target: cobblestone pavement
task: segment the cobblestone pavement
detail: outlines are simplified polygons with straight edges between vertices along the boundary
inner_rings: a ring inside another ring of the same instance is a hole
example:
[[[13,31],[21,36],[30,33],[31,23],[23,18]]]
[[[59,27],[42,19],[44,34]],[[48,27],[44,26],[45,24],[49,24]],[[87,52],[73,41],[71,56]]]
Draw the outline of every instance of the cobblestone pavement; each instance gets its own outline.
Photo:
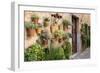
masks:
[[[73,58],[74,59],[86,59],[90,58],[90,48],[87,48],[87,49]]]

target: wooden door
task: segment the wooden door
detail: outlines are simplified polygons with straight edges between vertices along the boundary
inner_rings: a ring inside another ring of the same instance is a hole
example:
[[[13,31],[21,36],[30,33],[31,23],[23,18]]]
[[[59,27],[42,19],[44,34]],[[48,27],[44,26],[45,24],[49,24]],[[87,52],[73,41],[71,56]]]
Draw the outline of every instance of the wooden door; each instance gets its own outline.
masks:
[[[77,52],[77,27],[79,19],[79,18],[73,15],[72,16],[72,54],[73,54]]]

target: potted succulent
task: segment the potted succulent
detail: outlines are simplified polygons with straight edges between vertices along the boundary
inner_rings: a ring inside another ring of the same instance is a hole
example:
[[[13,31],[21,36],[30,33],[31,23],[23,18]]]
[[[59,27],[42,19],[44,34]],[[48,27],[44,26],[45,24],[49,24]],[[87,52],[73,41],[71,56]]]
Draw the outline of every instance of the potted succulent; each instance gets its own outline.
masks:
[[[29,22],[25,22],[25,26],[28,38],[29,37],[31,37],[35,35],[36,33],[36,25]]]
[[[37,15],[33,14],[31,18],[31,20],[34,24],[38,24],[39,18]]]
[[[44,23],[43,21],[44,27],[47,27],[49,24],[50,19],[46,17],[45,19],[44,17]]]
[[[71,24],[68,20],[64,19],[62,22],[63,26],[63,30],[66,31],[67,30],[69,25],[71,25]]]

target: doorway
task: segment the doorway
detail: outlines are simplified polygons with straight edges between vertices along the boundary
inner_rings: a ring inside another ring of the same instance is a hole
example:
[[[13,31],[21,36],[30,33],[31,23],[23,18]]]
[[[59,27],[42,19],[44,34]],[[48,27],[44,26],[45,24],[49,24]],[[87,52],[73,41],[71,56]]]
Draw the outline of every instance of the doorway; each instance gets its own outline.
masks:
[[[72,15],[72,54],[78,53],[77,52],[77,28],[79,20],[79,18],[77,17],[78,16]]]

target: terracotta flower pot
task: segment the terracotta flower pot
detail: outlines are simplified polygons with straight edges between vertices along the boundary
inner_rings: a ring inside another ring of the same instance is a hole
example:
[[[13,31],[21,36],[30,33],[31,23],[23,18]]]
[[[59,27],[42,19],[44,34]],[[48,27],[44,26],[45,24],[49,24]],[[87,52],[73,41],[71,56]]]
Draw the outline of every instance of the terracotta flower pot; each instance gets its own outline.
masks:
[[[36,24],[37,24],[39,19],[38,15],[34,14],[31,16],[31,21]]]
[[[68,29],[67,28],[67,27],[63,27],[63,29],[66,33]]]
[[[42,30],[41,28],[37,28],[36,31],[37,34],[40,34]]]
[[[47,21],[44,22],[44,27],[47,27],[49,24],[49,22]]]
[[[35,29],[28,28],[27,31],[27,36],[30,37],[34,36],[36,33]]]
[[[48,40],[43,40],[42,43],[42,44],[45,48],[48,44]]]
[[[55,24],[50,26],[52,27],[50,28],[52,32],[50,33],[53,33],[57,30],[59,30],[58,26],[59,25]]]
[[[37,18],[32,21],[36,24],[38,24],[39,19]]]

